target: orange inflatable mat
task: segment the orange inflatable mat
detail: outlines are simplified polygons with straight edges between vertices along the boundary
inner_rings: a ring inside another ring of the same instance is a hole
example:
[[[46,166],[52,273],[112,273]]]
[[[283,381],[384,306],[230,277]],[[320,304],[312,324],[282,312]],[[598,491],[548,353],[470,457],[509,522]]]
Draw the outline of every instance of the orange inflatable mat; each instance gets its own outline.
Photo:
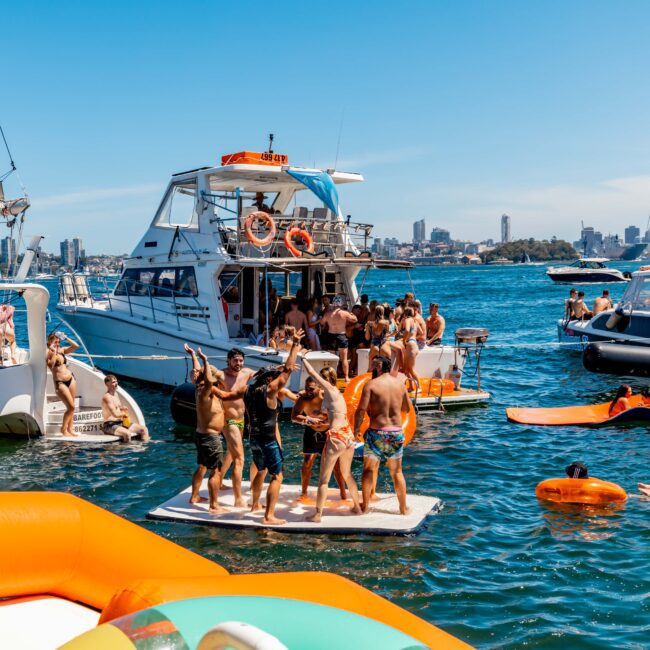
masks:
[[[567,425],[592,425],[621,423],[645,420],[650,420],[650,408],[641,405],[643,399],[641,395],[634,395],[629,398],[631,408],[621,412],[614,416],[610,417],[608,412],[611,402],[591,405],[553,408],[507,408],[506,412],[508,420],[518,423],[525,424],[554,426]]]
[[[122,518],[69,494],[40,492],[0,492],[0,554],[11,561],[4,562],[0,578],[0,598],[17,599],[30,596],[51,595],[78,602],[101,612],[100,623],[159,604],[189,598],[216,595],[245,595],[282,597],[342,608],[387,624],[416,638],[429,647],[452,650],[471,648],[468,645],[411,613],[349,580],[333,574],[316,572],[272,573],[232,576],[221,566]]]

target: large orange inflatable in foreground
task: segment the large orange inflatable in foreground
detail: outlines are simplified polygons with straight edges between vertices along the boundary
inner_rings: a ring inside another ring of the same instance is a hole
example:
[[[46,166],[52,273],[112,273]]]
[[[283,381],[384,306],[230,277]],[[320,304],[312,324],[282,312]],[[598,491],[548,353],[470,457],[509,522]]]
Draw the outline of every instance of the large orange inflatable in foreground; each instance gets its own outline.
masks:
[[[443,649],[466,649],[470,646],[378,595],[347,579],[331,573],[316,572],[271,573],[233,576],[217,564],[81,499],[68,494],[40,492],[0,492],[0,557],[4,558],[0,575],[0,598],[5,608],[21,601],[43,597],[64,599],[101,612],[100,624],[164,603],[203,596],[265,596],[303,601],[340,609],[378,621],[415,638],[428,647]],[[111,649],[116,646],[109,642],[101,647]],[[85,647],[100,648],[96,643]]]
[[[625,490],[616,484],[595,478],[578,479],[570,478],[558,478],[544,480],[536,486],[536,496],[540,499],[561,503],[575,503],[591,505],[598,505],[625,501],[627,497]]]
[[[372,378],[371,373],[365,373],[353,378],[347,385],[343,394],[347,407],[348,420],[353,427],[357,408],[359,404],[364,385]],[[409,444],[415,432],[417,422],[415,408],[409,399],[409,411],[402,411],[402,427],[405,439],[405,445]],[[366,413],[359,433],[364,434],[370,423],[369,417]]]

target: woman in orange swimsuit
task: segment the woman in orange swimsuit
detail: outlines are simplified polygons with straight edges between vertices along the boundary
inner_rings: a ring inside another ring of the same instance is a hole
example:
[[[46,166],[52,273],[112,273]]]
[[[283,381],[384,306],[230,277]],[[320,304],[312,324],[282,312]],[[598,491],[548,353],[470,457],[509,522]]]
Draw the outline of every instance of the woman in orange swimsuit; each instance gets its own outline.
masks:
[[[336,386],[336,372],[331,368],[324,368],[319,375],[307,360],[305,355],[303,359],[303,366],[308,373],[324,391],[324,400],[321,408],[328,414],[329,428],[326,433],[326,440],[321,459],[319,481],[316,506],[316,512],[306,519],[316,523],[320,522],[327,495],[329,481],[337,460],[344,480],[349,490],[353,503],[352,513],[361,514],[357,485],[351,473],[351,467],[354,454],[355,440],[354,434],[347,417],[347,406],[342,394]]]
[[[614,416],[630,408],[629,399],[632,394],[632,387],[626,384],[622,384],[619,388],[616,395],[609,408],[609,416]]]
[[[66,408],[62,421],[61,434],[67,437],[75,437],[73,425],[76,391],[76,381],[66,362],[66,355],[75,351],[80,346],[61,332],[50,333],[47,339],[48,350],[47,355],[47,365],[51,370],[54,382],[55,392],[64,404]],[[68,344],[66,348],[61,347],[61,340],[66,340]]]

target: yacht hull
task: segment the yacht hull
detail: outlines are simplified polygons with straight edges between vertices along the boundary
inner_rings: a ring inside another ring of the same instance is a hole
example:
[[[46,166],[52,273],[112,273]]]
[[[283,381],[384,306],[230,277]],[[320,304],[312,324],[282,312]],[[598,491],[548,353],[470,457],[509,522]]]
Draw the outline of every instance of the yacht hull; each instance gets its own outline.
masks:
[[[568,284],[593,283],[618,283],[627,282],[629,279],[619,274],[604,272],[577,273],[546,273],[554,282]]]

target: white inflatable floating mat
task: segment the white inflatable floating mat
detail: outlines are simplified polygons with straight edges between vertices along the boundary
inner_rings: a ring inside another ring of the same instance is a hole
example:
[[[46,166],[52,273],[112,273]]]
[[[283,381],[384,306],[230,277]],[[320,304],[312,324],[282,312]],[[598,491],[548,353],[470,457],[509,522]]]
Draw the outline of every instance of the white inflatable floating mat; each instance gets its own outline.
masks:
[[[104,444],[120,441],[120,437],[116,436],[103,434],[96,434],[80,433],[73,437],[69,436],[64,436],[61,434],[48,434],[44,437],[47,441],[58,442]]]
[[[428,515],[438,512],[442,507],[442,501],[435,497],[407,494],[407,502],[410,512],[406,515],[400,515],[397,498],[394,494],[377,494],[377,500],[372,502],[369,511],[362,515],[356,515],[350,512],[351,500],[341,501],[338,489],[330,488],[321,523],[308,522],[305,518],[314,513],[316,488],[310,487],[308,498],[300,498],[301,486],[283,483],[275,513],[277,518],[286,519],[288,523],[278,526],[268,526],[263,523],[264,511],[252,513],[249,508],[234,508],[232,488],[224,487],[219,493],[219,505],[231,508],[228,512],[216,515],[209,514],[207,503],[189,504],[191,486],[147,513],[147,518],[229,528],[269,528],[288,533],[396,535],[409,535],[417,533],[424,525]],[[250,482],[242,482],[243,498],[250,503]],[[203,480],[199,495],[208,498],[207,480]],[[262,490],[262,503],[264,503],[267,483]]]

